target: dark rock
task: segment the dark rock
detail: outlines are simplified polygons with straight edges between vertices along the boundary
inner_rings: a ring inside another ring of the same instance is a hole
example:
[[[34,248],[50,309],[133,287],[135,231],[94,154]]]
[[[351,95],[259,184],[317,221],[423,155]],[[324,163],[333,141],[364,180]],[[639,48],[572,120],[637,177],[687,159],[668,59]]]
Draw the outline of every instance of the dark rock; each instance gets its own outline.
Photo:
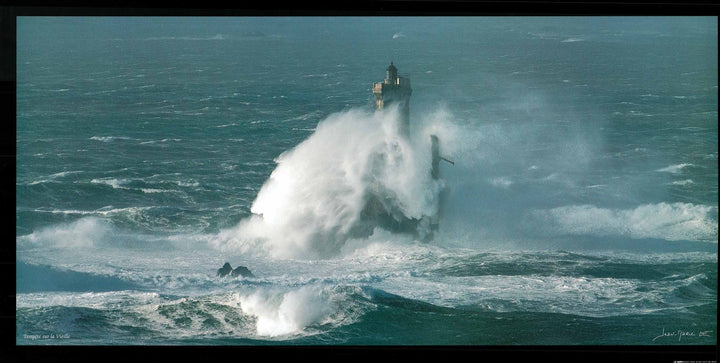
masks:
[[[230,264],[226,262],[223,266],[222,268],[218,269],[217,274],[217,276],[225,276],[233,272],[234,272]]]
[[[235,277],[239,276],[244,277],[256,277],[252,273],[247,267],[243,266],[239,266],[235,269],[232,269],[231,265],[226,262],[222,268],[218,269],[217,276],[225,276],[229,275]]]
[[[255,277],[252,273],[247,267],[243,266],[238,266],[236,269],[232,270],[231,275],[232,276],[251,277]]]

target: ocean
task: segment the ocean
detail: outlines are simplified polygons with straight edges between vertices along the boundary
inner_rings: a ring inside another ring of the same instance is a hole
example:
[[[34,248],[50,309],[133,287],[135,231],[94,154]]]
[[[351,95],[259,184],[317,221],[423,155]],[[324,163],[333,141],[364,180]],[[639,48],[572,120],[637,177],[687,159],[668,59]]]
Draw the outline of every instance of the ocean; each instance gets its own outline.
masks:
[[[717,340],[718,153],[717,18],[711,17],[269,17],[21,17],[17,18],[16,182],[16,345],[714,345]],[[378,227],[362,237],[351,233],[371,192],[380,194],[399,213],[415,219],[439,209],[439,227],[430,241]],[[397,109],[373,110],[372,82],[381,82],[391,61],[412,83],[409,137],[397,135]],[[431,179],[430,134],[439,136],[441,155],[455,164],[440,162],[440,179]],[[254,277],[216,276],[223,263],[249,268]]]

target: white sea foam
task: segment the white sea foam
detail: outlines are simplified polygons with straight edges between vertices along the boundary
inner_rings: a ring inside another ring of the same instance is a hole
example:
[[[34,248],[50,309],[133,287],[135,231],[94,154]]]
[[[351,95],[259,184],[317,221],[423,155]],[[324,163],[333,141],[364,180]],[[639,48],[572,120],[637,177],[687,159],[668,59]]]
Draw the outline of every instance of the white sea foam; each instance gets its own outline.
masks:
[[[44,228],[31,234],[16,238],[19,247],[28,246],[26,247],[38,246],[68,248],[89,248],[104,240],[110,234],[111,230],[110,226],[104,220],[94,217],[85,217],[74,222],[67,224],[61,224]]]
[[[690,179],[684,179],[686,180],[674,181],[668,184],[673,185],[677,185],[684,186],[692,184],[694,184],[694,181]]]
[[[514,311],[548,312],[598,317],[652,313],[672,306],[683,307],[704,302],[672,301],[668,298],[679,288],[691,285],[697,286],[697,280],[706,276],[696,275],[683,280],[643,281],[635,279],[571,276],[522,275],[517,276],[497,275],[454,277],[450,276],[421,279],[410,276],[384,281],[375,285],[379,288],[407,298],[419,300],[446,307],[465,306],[478,306],[490,310],[503,312]],[[699,287],[701,294],[711,297],[713,293],[709,288]]]
[[[437,133],[445,143],[450,141],[444,136],[451,127],[439,127],[437,121],[424,129],[418,128],[414,138],[408,140],[399,136],[397,126],[397,109],[369,114],[358,110],[352,110],[332,115],[318,125],[315,133],[295,148],[280,155],[277,160],[278,165],[260,191],[251,209],[255,216],[244,220],[234,229],[219,234],[213,245],[222,249],[233,247],[245,250],[258,245],[278,257],[326,257],[338,253],[342,245],[350,236],[352,229],[359,221],[369,193],[375,193],[388,200],[408,218],[420,218],[425,215],[432,215],[437,207],[437,195],[443,184],[430,176],[430,133]],[[446,118],[444,114],[433,114],[431,118]]]
[[[324,78],[328,77],[328,74],[326,73],[322,73],[324,74],[309,74],[301,76],[304,78]]]
[[[233,127],[238,125],[235,123],[229,123],[231,124],[226,124],[215,126],[216,128],[220,128]]]
[[[119,318],[117,323],[129,326],[140,326],[147,329],[161,331],[163,335],[176,338],[184,338],[211,335],[215,337],[219,335],[231,336],[235,338],[252,336],[250,331],[251,327],[248,320],[232,312],[237,306],[235,294],[224,294],[222,295],[193,298],[183,298],[139,305],[133,309],[142,319],[133,319],[126,316]]]
[[[178,186],[185,187],[197,187],[201,184],[199,182],[190,180],[191,181],[175,181],[175,182]]]
[[[137,207],[115,208],[111,206],[107,206],[94,210],[58,209],[43,209],[45,208],[32,209],[33,212],[42,213],[60,214],[64,214],[73,215],[71,214],[84,215],[109,216],[111,215],[124,213],[129,214],[136,214],[148,209],[155,208],[153,207]]]
[[[110,311],[119,310],[131,313],[114,317],[113,324],[132,326],[162,332],[164,336],[179,337],[195,337],[204,335],[242,337],[280,340],[319,333],[329,327],[353,323],[360,314],[346,295],[355,290],[309,285],[294,289],[269,289],[261,288],[250,292],[246,290],[235,292],[173,298],[160,295],[154,292],[144,292],[128,290],[121,291],[77,293],[73,292],[50,292],[17,294],[16,299],[18,308],[53,307],[58,306],[87,308]],[[312,328],[314,324],[322,324],[325,328]]]
[[[29,185],[34,185],[46,183],[57,183],[57,181],[50,179],[39,179],[26,184]]]
[[[173,139],[165,138],[166,139],[155,140],[151,140],[142,142],[139,144],[146,144],[165,143],[171,141],[178,142],[183,140],[174,138]]]
[[[89,139],[93,140],[105,142],[109,142],[115,140],[129,140],[133,138],[122,136],[93,136]]]
[[[91,211],[73,210],[66,210],[50,209],[52,210],[44,209],[34,209],[33,212],[42,213],[63,214],[76,214],[83,215],[92,214],[95,213]]]
[[[682,164],[669,165],[671,166],[655,170],[658,172],[665,172],[674,174],[678,174],[682,172],[683,169],[689,166],[693,166],[693,164],[687,163],[680,163]]]
[[[65,172],[61,172],[49,175],[43,178],[35,180],[27,184],[28,185],[35,185],[44,183],[57,182],[56,179],[65,177],[65,176],[73,174],[82,173],[82,171],[63,171]]]
[[[284,292],[276,292],[261,290],[249,295],[240,297],[240,304],[243,312],[256,317],[257,334],[263,336],[281,336],[300,332],[306,327],[314,323],[320,323],[327,318],[337,309],[328,292],[317,286],[308,285],[295,290]]]
[[[66,176],[72,174],[80,173],[83,171],[63,171],[65,172],[61,172],[53,174],[48,177],[52,178],[57,178]]]
[[[176,192],[172,190],[168,190],[149,188],[141,188],[140,190],[144,193],[148,194],[159,193],[169,193]]]
[[[537,210],[532,214],[543,230],[566,234],[607,236],[618,235],[639,239],[644,238],[651,238],[664,239],[669,241],[686,240],[713,242],[717,243],[718,233],[717,215],[718,207],[685,203],[661,203],[641,205],[635,208],[622,210],[601,208],[590,205],[577,205],[560,207],[548,210]]]
[[[128,188],[121,186],[129,181],[126,179],[122,179],[108,178],[106,179],[93,179],[92,178],[91,183],[96,184],[103,184],[111,186],[115,189],[126,189]]]
[[[145,304],[160,301],[159,293],[151,292],[143,292],[128,290],[122,291],[98,292],[75,293],[77,292],[55,292],[25,293],[16,295],[16,307],[21,308],[52,307],[53,306],[82,307],[100,309],[105,309],[128,305]]]

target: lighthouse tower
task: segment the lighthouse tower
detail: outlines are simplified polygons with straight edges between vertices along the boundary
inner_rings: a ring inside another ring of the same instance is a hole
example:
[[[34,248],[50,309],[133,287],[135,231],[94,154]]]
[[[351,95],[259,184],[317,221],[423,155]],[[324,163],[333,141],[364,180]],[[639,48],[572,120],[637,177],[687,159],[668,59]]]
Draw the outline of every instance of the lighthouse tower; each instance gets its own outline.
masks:
[[[439,227],[440,209],[442,194],[437,195],[439,200],[434,211],[429,214],[415,218],[407,217],[384,193],[376,193],[371,191],[361,214],[362,223],[357,226],[355,232],[359,236],[368,236],[373,233],[375,227],[378,226],[394,233],[410,233],[424,241],[430,241]],[[399,112],[398,130],[400,135],[409,141],[409,103],[412,92],[409,77],[399,77],[397,69],[391,61],[386,73],[386,79],[382,82],[373,83],[372,91],[375,97],[375,110],[381,110],[391,105],[397,105]],[[443,160],[454,165],[454,162],[440,156],[440,141],[436,135],[430,135],[431,161],[430,176],[435,180],[440,179],[439,161]]]
[[[398,76],[397,70],[392,61],[386,72],[386,79],[382,82],[374,83],[372,91],[375,97],[375,109],[380,110],[392,104],[398,104],[400,115],[399,126],[398,124],[400,134],[406,137],[409,135],[409,103],[412,92],[409,78]]]

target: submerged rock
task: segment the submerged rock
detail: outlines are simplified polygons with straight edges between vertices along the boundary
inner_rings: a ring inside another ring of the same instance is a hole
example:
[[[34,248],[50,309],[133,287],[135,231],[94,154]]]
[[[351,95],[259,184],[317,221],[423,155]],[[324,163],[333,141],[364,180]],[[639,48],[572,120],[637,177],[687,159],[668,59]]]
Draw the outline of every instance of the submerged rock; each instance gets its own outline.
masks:
[[[235,269],[232,268],[230,264],[226,262],[222,268],[218,269],[217,276],[225,276],[229,274],[234,277],[240,276],[243,277],[256,277],[252,273],[247,267],[243,266],[239,266]]]

